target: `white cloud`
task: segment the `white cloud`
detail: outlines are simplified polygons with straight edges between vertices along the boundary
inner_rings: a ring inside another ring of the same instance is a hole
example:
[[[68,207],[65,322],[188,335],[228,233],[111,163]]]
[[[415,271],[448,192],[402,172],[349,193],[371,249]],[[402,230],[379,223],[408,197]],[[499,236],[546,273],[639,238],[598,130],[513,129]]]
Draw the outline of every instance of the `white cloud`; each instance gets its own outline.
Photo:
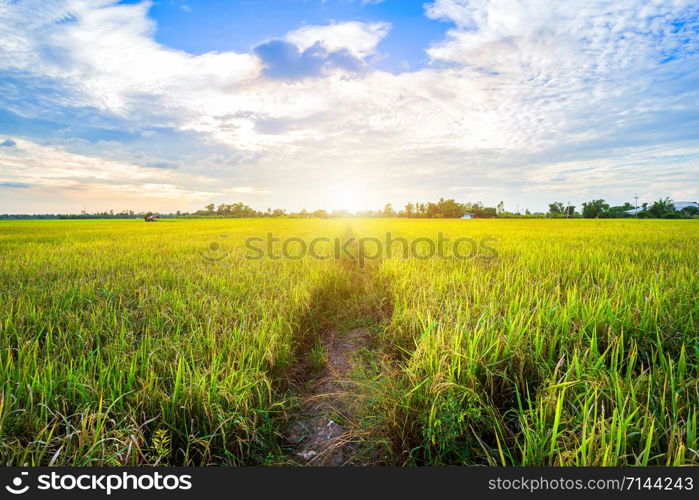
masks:
[[[116,5],[106,0],[36,0],[20,3],[0,2],[0,72],[59,84],[61,90],[39,96],[58,109],[96,108],[106,116],[118,115],[146,138],[151,128],[165,127],[202,134],[206,141],[259,160],[253,168],[209,167],[210,163],[183,165],[177,172],[139,168],[115,183],[130,190],[145,184],[158,193],[183,191],[183,196],[204,201],[210,196],[275,194],[268,204],[298,206],[297,197],[319,200],[329,185],[354,177],[371,187],[376,205],[398,191],[425,198],[454,186],[492,186],[494,197],[524,191],[599,188],[621,193],[618,183],[634,183],[653,193],[653,183],[686,198],[699,197],[697,190],[685,186],[698,176],[688,165],[699,158],[694,148],[678,163],[689,172],[677,182],[662,168],[674,157],[653,151],[684,151],[696,138],[699,60],[696,33],[698,10],[696,3],[675,0],[651,3],[633,0],[551,3],[538,0],[437,0],[425,5],[428,17],[454,23],[446,37],[427,48],[433,66],[399,74],[371,69],[353,75],[339,70],[301,80],[290,81],[263,79],[261,62],[254,54],[230,52],[192,55],[159,45],[153,38],[155,26],[147,15],[149,4]],[[348,22],[298,28],[285,36],[302,50],[320,42],[330,51],[345,49],[365,61],[378,53],[380,41],[388,35],[391,24]],[[45,149],[40,158],[52,167],[42,170],[36,155],[0,164],[0,178],[5,182],[46,183],[56,175],[63,182],[77,182],[87,171],[71,178],[65,171],[66,162],[97,167],[99,159],[65,159],[66,150]],[[13,110],[28,114],[33,95],[19,94]],[[596,174],[555,173],[574,163]],[[219,187],[223,181],[233,186],[226,194]],[[644,175],[628,175],[635,168]]]
[[[696,28],[696,3],[689,0],[677,0],[665,2],[645,2],[637,0],[592,0],[583,5],[573,2],[552,2],[544,0],[436,0],[426,6],[426,13],[430,18],[453,21],[457,27],[449,32],[447,39],[432,46],[428,52],[433,59],[458,63],[510,75],[543,79],[564,75],[590,79],[615,74],[621,78],[625,77],[624,70],[642,71],[649,67],[655,67],[669,50],[695,51],[699,43],[692,34]],[[685,27],[677,22],[690,21]],[[682,48],[688,38],[692,42]]]
[[[153,40],[155,25],[147,16],[150,2],[125,5],[106,0],[29,0],[20,4],[9,2],[0,4],[0,26],[10,36],[0,38],[0,69],[18,71],[69,83],[74,90],[73,105],[92,106],[124,116],[138,112],[137,107],[144,106],[139,97],[148,96],[152,108],[164,107],[173,118],[192,109],[187,95],[195,94],[203,100],[213,92],[221,93],[242,82],[256,77],[260,70],[258,60],[250,54],[222,53],[214,52],[196,56],[164,47]]]
[[[303,51],[319,41],[329,50],[334,51],[345,48],[356,57],[365,58],[376,53],[378,44],[387,36],[391,28],[390,23],[384,22],[366,23],[354,21],[350,21],[319,26],[313,25],[302,27],[287,34],[285,39],[295,44]]]
[[[17,139],[15,148],[0,148],[0,185],[24,185],[23,193],[26,197],[43,195],[47,190],[60,192],[63,197],[77,201],[85,199],[96,200],[103,199],[114,208],[127,208],[121,203],[129,203],[128,207],[137,209],[151,207],[155,204],[175,209],[194,204],[199,200],[229,194],[265,194],[269,192],[248,186],[231,186],[192,172],[183,172],[106,159],[101,157],[75,154],[58,147],[44,146],[30,141]]]

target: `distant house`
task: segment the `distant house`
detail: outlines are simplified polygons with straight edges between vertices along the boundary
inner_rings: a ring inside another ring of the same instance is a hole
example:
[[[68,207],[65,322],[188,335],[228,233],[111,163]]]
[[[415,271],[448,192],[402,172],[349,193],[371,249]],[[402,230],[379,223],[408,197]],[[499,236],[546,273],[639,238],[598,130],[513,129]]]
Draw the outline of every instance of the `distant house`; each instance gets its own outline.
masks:
[[[154,214],[153,214],[145,216],[145,221],[148,222],[154,222],[158,220],[159,220],[159,216]]]
[[[624,211],[623,213],[629,215],[634,216],[644,210],[642,207],[637,207],[639,208],[636,208]]]
[[[469,213],[465,213],[461,218],[462,219],[471,219],[473,218],[473,214]]]

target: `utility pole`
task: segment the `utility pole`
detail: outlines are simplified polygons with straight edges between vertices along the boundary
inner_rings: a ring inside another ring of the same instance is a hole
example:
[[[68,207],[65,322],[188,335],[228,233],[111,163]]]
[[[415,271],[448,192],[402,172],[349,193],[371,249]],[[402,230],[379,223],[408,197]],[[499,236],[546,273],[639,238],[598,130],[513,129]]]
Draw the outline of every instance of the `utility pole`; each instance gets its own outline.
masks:
[[[635,205],[635,216],[637,219],[638,213],[638,198],[640,198],[636,195],[635,197],[634,195]]]

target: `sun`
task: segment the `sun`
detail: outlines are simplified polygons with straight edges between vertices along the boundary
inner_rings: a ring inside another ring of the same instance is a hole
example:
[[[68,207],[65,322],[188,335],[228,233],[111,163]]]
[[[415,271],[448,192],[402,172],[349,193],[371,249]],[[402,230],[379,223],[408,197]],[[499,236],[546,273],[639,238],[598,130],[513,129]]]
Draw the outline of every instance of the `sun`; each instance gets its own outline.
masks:
[[[365,191],[362,186],[355,184],[339,184],[334,186],[329,190],[331,196],[330,203],[332,210],[346,210],[352,212],[360,211],[366,207]]]

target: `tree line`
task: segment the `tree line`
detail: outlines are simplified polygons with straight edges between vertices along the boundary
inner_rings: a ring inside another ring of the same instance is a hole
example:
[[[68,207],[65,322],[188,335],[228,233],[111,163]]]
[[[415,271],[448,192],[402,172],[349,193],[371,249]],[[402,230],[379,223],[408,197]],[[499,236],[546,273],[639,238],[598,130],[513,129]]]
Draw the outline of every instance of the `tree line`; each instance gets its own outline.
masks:
[[[345,210],[328,211],[323,209],[310,211],[306,210],[291,212],[278,208],[259,211],[241,202],[216,204],[210,203],[202,209],[192,212],[177,211],[172,213],[136,212],[131,210],[88,213],[84,211],[78,214],[0,214],[0,219],[125,219],[146,218],[154,214],[162,218],[246,218],[269,217],[310,218],[365,217],[438,218],[460,218],[466,216],[477,218],[624,218],[632,217],[643,218],[699,218],[699,208],[690,205],[677,212],[671,199],[666,198],[650,203],[643,203],[636,214],[626,213],[635,208],[631,203],[611,207],[604,199],[596,199],[583,203],[579,212],[574,205],[557,202],[550,203],[548,212],[532,212],[528,210],[512,212],[507,211],[502,201],[495,207],[488,207],[479,202],[458,202],[453,199],[440,198],[437,202],[408,202],[403,209],[396,210],[389,202],[380,210],[365,210],[351,213]]]
[[[209,204],[203,209],[190,214],[182,214],[191,217],[230,217],[234,218],[267,217],[316,218],[359,217],[442,218],[460,218],[467,216],[478,218],[624,218],[632,217],[647,218],[689,218],[699,216],[699,209],[689,206],[680,211],[676,211],[671,199],[667,198],[656,201],[651,204],[643,203],[638,214],[625,213],[635,208],[631,203],[611,207],[604,199],[597,199],[583,203],[579,212],[574,205],[557,202],[550,203],[548,212],[532,212],[528,210],[512,212],[506,211],[503,200],[495,207],[486,206],[480,202],[459,202],[453,199],[440,198],[437,202],[409,202],[401,209],[396,210],[389,202],[380,210],[368,210],[353,212],[342,210],[329,211],[322,209],[310,211],[305,209],[297,212],[269,208],[265,211],[258,211],[240,202],[232,204]]]
[[[623,205],[617,206],[611,206],[602,199],[598,199],[583,203],[582,210],[582,217],[587,218],[623,218],[627,217],[646,218],[693,218],[699,215],[699,209],[695,206],[688,206],[677,211],[671,198],[664,198],[651,203],[644,203],[639,207],[634,207],[631,203],[627,202]],[[636,213],[626,213],[634,209],[638,209]]]

